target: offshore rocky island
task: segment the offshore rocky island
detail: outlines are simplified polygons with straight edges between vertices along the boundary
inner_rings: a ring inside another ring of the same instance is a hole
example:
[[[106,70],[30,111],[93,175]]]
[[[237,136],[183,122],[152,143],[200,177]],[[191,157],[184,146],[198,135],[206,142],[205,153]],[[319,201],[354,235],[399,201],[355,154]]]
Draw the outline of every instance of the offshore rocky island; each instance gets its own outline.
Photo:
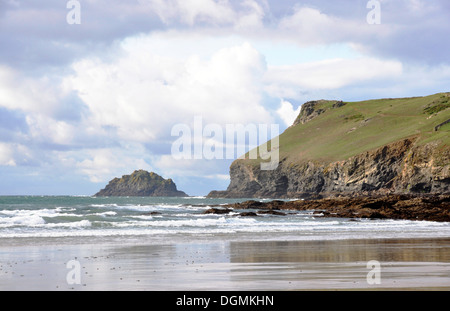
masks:
[[[306,200],[283,203],[264,203],[257,208],[268,209],[314,209],[323,210],[327,216],[345,217],[395,218],[450,221],[450,93],[439,93],[431,96],[393,99],[383,99],[355,102],[328,100],[311,101],[303,104],[299,115],[292,126],[279,136],[279,166],[274,170],[260,170],[261,159],[251,159],[247,156],[243,159],[234,160],[230,168],[230,183],[226,191],[212,191],[207,196],[211,198],[301,198]],[[244,208],[255,203],[251,201],[229,207]]]
[[[124,175],[120,178],[114,178],[107,184],[105,188],[96,193],[94,196],[139,196],[143,197],[147,196],[154,197],[187,197],[188,195],[182,191],[177,190],[176,186],[172,179],[165,179],[156,173],[143,170],[137,170],[129,175]]]

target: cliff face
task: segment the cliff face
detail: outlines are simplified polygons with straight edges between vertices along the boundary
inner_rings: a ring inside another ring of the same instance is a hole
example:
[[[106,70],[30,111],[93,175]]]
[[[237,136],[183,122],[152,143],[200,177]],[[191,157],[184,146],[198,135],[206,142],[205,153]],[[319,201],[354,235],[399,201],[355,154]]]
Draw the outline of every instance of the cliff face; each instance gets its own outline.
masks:
[[[177,190],[175,183],[170,179],[165,179],[155,173],[142,170],[138,170],[129,175],[125,175],[120,178],[115,178],[109,182],[106,187],[98,192],[95,196],[149,196],[156,197],[158,196],[179,197],[189,196],[182,191]]]
[[[244,159],[234,161],[230,168],[230,184],[226,191],[214,191],[209,194],[210,197],[232,197],[251,198],[255,197],[272,198],[293,198],[325,196],[332,196],[344,194],[364,195],[369,194],[406,193],[450,193],[450,148],[446,142],[448,129],[438,135],[443,139],[430,139],[426,140],[420,132],[406,137],[337,161],[318,159],[293,158],[291,154],[283,153],[283,136],[280,136],[280,157],[281,161],[277,169],[270,171],[261,171],[257,165],[251,165],[249,161]],[[318,112],[314,110],[318,102],[312,102],[304,105],[293,127],[301,127],[315,119],[319,119],[327,111]],[[365,119],[355,121],[348,133],[358,132],[354,129],[370,123]],[[327,105],[331,109],[336,109],[346,104],[336,101],[333,105]],[[343,119],[344,125],[350,121]],[[430,118],[426,116],[419,116],[424,119]],[[379,132],[385,130],[380,127]]]
[[[230,168],[231,183],[226,191],[217,191],[210,193],[210,197],[238,197],[249,198],[253,197],[282,198],[290,198],[309,197],[319,194],[327,196],[345,193],[362,194],[411,193],[450,193],[450,155],[448,150],[442,153],[435,149],[433,143],[418,147],[414,146],[415,138],[396,142],[373,151],[358,155],[343,161],[334,162],[327,164],[310,162],[296,165],[288,165],[284,162],[280,163],[277,169],[272,171],[261,171],[258,167],[245,165],[245,161],[235,161]],[[435,165],[439,162],[444,162],[448,165]]]

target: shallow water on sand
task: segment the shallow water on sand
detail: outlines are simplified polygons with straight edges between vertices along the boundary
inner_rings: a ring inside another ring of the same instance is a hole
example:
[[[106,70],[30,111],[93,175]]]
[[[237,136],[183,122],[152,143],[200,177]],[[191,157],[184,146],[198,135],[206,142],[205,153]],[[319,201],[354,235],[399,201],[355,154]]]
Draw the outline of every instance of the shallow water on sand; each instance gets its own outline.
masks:
[[[156,244],[132,241],[112,241],[100,244],[83,241],[75,242],[60,238],[44,245],[13,245],[0,247],[0,290],[209,290],[295,290],[318,289],[428,289],[450,289],[450,239],[376,240],[284,241],[214,241],[198,243]],[[374,259],[380,263],[380,284],[367,283],[367,275],[371,270],[366,263]],[[66,280],[73,271],[73,266],[66,266],[73,259],[79,263],[80,283],[72,284]]]

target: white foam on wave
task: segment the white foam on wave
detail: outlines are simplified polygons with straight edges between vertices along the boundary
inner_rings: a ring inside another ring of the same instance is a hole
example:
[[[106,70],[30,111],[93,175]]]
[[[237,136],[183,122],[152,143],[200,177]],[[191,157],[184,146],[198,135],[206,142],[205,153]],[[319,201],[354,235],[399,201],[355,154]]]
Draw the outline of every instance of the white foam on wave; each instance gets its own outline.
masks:
[[[33,227],[42,226],[46,224],[45,218],[55,218],[60,216],[71,217],[82,217],[82,215],[71,213],[64,212],[74,210],[71,208],[68,209],[61,207],[51,209],[24,210],[4,210],[0,212],[0,228],[6,228],[19,226],[24,227]]]
[[[183,197],[183,199],[206,199],[206,196],[192,196],[190,197]]]
[[[30,227],[45,224],[45,220],[41,217],[38,215],[18,215],[20,216],[8,217],[0,217],[0,228],[6,228],[18,226],[27,226],[25,227],[32,226]]]
[[[92,214],[92,215],[99,216],[113,216],[117,215],[117,212],[111,211],[105,211],[107,212],[97,213]]]
[[[6,216],[13,217],[22,216],[37,215],[45,217],[53,217],[59,213],[62,209],[60,208],[56,208],[54,209],[48,209],[28,210],[4,210],[0,211],[0,216]]]
[[[308,240],[327,239],[382,238],[439,237],[450,237],[450,230],[443,230],[437,231],[432,227],[427,226],[429,230],[415,230],[415,226],[404,230],[395,230],[395,224],[388,230],[365,230],[370,227],[364,226],[358,227],[358,222],[338,221],[337,225],[335,221],[324,221],[320,222],[308,221],[301,224],[291,221],[276,223],[269,223],[249,218],[228,218],[223,216],[218,218],[205,219],[146,221],[128,221],[116,223],[108,223],[108,227],[101,227],[93,228],[91,222],[84,220],[78,222],[38,225],[25,230],[6,229],[0,233],[0,237],[76,237],[139,236],[143,235],[165,237],[193,235],[198,236],[214,236],[232,234],[250,234],[257,238],[264,234],[283,234],[283,238],[290,236],[300,239]]]
[[[164,210],[166,211],[175,210],[173,211],[178,210],[181,208],[185,208],[186,207],[181,204],[161,204],[141,205],[133,205],[129,204],[131,205],[120,205],[110,206],[118,210],[141,211],[139,212],[158,211]]]
[[[91,227],[92,225],[92,223],[88,220],[79,220],[81,221],[71,222],[52,223],[45,224],[45,227],[50,228],[56,228],[63,227],[72,228],[76,228]]]
[[[109,207],[117,207],[118,205],[114,203],[110,203],[106,204],[92,204],[89,206],[98,208]]]
[[[217,218],[206,218],[208,219],[200,218],[187,219],[175,220],[164,220],[146,221],[148,222],[140,221],[130,221],[114,223],[111,225],[118,227],[140,226],[147,227],[187,227],[203,227],[220,226],[247,225],[252,224],[257,221],[253,219],[226,218],[222,216],[223,217]],[[144,219],[143,216],[135,216],[135,218],[139,218]]]
[[[135,216],[131,216],[129,217],[139,219],[146,220],[152,220],[153,218],[153,216],[151,215],[136,215]]]

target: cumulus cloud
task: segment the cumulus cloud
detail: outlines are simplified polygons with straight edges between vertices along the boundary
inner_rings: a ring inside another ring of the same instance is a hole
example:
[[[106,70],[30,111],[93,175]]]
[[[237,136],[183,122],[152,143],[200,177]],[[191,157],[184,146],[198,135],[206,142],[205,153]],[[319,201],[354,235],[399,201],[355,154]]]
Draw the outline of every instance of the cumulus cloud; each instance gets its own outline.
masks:
[[[170,135],[170,129],[174,124],[181,123],[191,124],[194,116],[202,116],[206,122],[222,124],[229,123],[268,122],[271,118],[269,113],[261,104],[261,86],[260,82],[265,70],[265,64],[261,55],[249,44],[220,49],[206,59],[194,54],[182,59],[152,53],[151,47],[154,43],[151,36],[123,47],[124,51],[119,58],[111,62],[107,62],[96,59],[86,59],[74,64],[74,75],[66,79],[65,83],[71,85],[89,109],[89,123],[99,127],[106,126],[115,127],[120,138],[133,141],[146,142]],[[175,41],[172,49],[183,50],[183,46]]]
[[[8,143],[0,142],[0,166],[9,166],[30,165],[33,161],[33,157],[32,153],[27,146],[17,143]]]
[[[31,78],[23,75],[11,68],[0,64],[0,106],[12,110],[19,110],[36,113],[51,113],[58,105],[59,92],[46,77],[38,78]]]
[[[71,145],[75,137],[80,136],[79,129],[79,124],[80,116],[75,116],[80,113],[79,106],[73,106],[74,102],[66,102],[71,92],[60,83],[60,79],[52,79],[46,76],[36,78],[24,76],[19,72],[11,68],[0,65],[0,107],[8,111],[21,113],[23,120],[17,120],[23,122],[20,129],[23,142],[31,140],[36,143],[41,143],[63,145]]]
[[[15,166],[16,164],[13,153],[14,153],[13,148],[11,144],[1,143],[0,141],[0,165],[7,166]]]
[[[402,64],[397,61],[390,61],[371,58],[356,58],[354,59],[330,59],[322,61],[297,64],[290,66],[270,66],[266,75],[265,81],[267,82],[266,90],[273,96],[288,97],[296,97],[296,89],[304,90],[333,89],[341,88],[352,84],[370,80],[399,77],[402,73]]]
[[[166,1],[160,0],[140,0],[140,3],[145,4],[155,11],[162,20],[166,23],[168,23],[175,19],[192,26],[195,23],[204,21],[209,23],[213,22],[218,24],[229,23],[233,21],[235,12],[232,10],[226,2],[218,2],[211,0],[170,0]]]
[[[224,176],[228,171],[228,167],[232,161],[230,160],[201,160],[179,159],[175,159],[170,155],[160,155],[153,158],[153,165],[159,169],[161,173],[170,176],[190,177],[203,178],[209,178],[206,176],[220,176],[222,181]],[[223,166],[225,162],[227,166]]]
[[[61,120],[56,120],[50,117],[41,114],[33,115],[29,114],[26,118],[30,133],[30,137],[36,142],[43,142],[56,144],[61,145],[71,145],[78,129],[73,125]]]
[[[130,152],[130,150],[115,149],[102,149],[85,150],[86,154],[83,159],[75,160],[74,157],[79,157],[79,155],[61,154],[60,157],[63,157],[65,162],[74,164],[81,174],[88,176],[90,181],[95,183],[104,182],[114,177],[123,175],[138,169],[152,170],[152,167],[142,158],[142,154],[138,155],[135,151]],[[137,150],[144,151],[137,146]]]
[[[393,29],[385,25],[380,25],[376,28],[366,23],[365,19],[347,19],[329,14],[327,14],[316,8],[306,7],[296,7],[293,13],[280,19],[277,31],[281,36],[294,41],[303,46],[307,46],[321,44],[329,44],[341,42],[366,42],[374,38],[380,38],[390,33]]]
[[[197,25],[220,26],[225,26],[237,29],[250,29],[262,26],[262,21],[265,15],[265,8],[255,0],[246,0],[239,2],[238,8],[233,7],[230,2],[226,1],[202,0],[139,0],[139,3],[157,14],[164,23],[172,25],[178,23],[185,24],[191,26]]]

